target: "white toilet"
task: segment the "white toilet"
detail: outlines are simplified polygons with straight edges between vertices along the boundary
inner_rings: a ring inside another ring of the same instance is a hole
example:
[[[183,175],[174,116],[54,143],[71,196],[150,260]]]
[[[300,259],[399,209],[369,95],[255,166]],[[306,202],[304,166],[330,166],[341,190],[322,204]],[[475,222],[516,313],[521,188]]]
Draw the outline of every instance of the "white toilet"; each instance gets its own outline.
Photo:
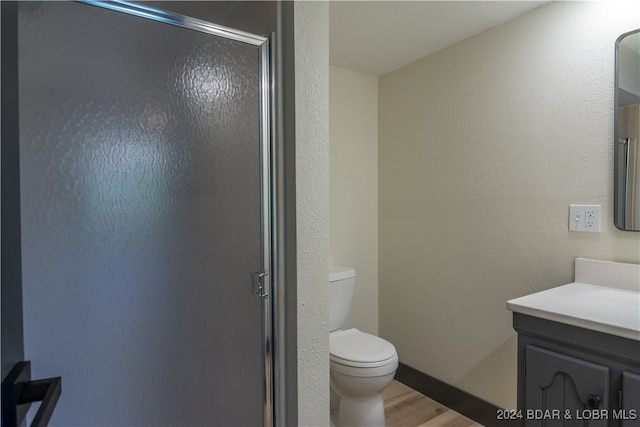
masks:
[[[348,316],[355,282],[355,270],[348,268],[331,266],[329,278],[330,338],[330,370],[332,423],[338,427],[353,426],[385,426],[382,392],[393,380],[398,364],[398,357],[394,346],[389,342],[379,337],[354,329],[342,330]]]

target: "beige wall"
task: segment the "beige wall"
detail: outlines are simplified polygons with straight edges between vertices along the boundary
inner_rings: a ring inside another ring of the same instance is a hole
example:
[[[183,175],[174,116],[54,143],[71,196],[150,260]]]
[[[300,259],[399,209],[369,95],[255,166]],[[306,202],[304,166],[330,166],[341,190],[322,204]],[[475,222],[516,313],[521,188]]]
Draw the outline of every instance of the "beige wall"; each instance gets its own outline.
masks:
[[[395,344],[402,362],[505,408],[516,407],[516,338],[505,302],[512,298],[573,281],[573,260],[577,256],[640,263],[640,233],[621,232],[613,227],[613,88],[614,42],[618,35],[640,26],[637,5],[608,2],[554,2],[463,42],[429,56],[379,79],[379,260],[380,334]],[[568,233],[568,207],[569,203],[602,204],[602,230],[601,234]]]
[[[354,71],[332,66],[330,70],[330,94],[329,98],[330,128],[330,264],[355,268],[357,276],[353,300],[346,327],[354,327],[372,334],[378,334],[378,155],[377,150],[378,78]]]
[[[298,426],[329,426],[329,371],[328,306],[329,200],[328,53],[328,2],[296,2],[294,7],[295,41],[296,162],[297,279],[298,393]],[[328,70],[323,73],[317,70]]]

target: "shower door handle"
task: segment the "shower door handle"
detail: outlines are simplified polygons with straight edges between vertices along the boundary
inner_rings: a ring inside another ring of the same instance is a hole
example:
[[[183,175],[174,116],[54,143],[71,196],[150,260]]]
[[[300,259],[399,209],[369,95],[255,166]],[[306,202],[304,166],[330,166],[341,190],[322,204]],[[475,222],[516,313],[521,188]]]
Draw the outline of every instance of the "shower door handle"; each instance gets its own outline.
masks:
[[[61,393],[61,377],[56,377],[47,379],[32,381],[31,376],[30,361],[17,363],[2,382],[2,427],[15,427],[20,426],[33,402],[41,402],[30,427],[43,427],[47,426]]]
[[[269,295],[265,285],[264,278],[268,276],[268,272],[254,272],[252,275],[253,293],[257,295],[262,298],[266,298]]]

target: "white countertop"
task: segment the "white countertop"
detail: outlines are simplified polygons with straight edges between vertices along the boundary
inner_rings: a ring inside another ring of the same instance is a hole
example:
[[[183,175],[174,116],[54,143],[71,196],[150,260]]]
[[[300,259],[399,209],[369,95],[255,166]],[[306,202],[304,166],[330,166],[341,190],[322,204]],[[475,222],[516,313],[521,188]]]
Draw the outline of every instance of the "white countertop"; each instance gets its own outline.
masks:
[[[532,316],[640,341],[640,292],[632,290],[593,285],[577,282],[568,284],[511,300],[507,302],[507,308],[514,312]]]

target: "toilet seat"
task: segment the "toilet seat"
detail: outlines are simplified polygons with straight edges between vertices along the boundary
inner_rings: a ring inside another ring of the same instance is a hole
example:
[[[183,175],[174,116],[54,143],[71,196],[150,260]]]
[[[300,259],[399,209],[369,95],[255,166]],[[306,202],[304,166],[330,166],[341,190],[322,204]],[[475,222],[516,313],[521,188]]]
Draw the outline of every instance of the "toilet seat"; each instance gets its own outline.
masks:
[[[387,361],[385,365],[370,367],[359,367],[342,364],[334,360],[330,360],[330,369],[331,375],[338,374],[354,377],[378,377],[394,373],[398,366],[398,358],[395,356]]]
[[[355,372],[359,372],[358,376],[369,376],[382,375],[390,370],[396,370],[398,360],[395,348],[391,343],[379,337],[365,333],[354,328],[348,330],[331,332],[330,337],[330,357],[331,367],[343,372],[346,370],[353,376]],[[371,372],[365,373],[361,371],[366,370]]]

